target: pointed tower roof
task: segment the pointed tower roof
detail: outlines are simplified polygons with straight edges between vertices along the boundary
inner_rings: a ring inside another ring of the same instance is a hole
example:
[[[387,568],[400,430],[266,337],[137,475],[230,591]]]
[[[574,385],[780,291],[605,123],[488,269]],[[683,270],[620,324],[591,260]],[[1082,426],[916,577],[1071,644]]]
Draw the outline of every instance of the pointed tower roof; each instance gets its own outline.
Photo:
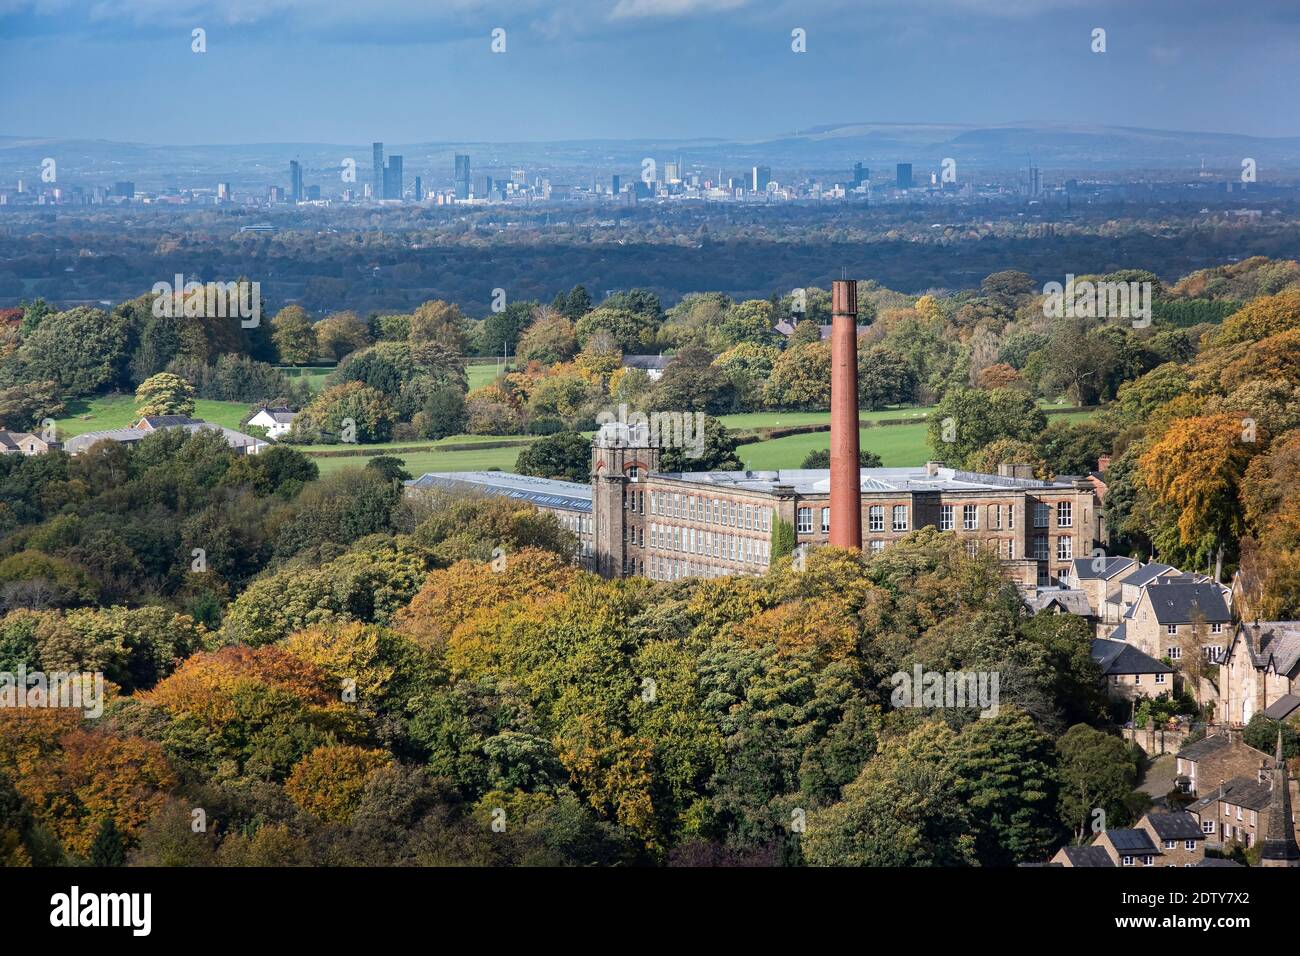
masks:
[[[1292,821],[1288,774],[1283,754],[1281,727],[1279,725],[1274,766],[1272,770],[1272,793],[1269,801],[1267,827],[1264,837],[1260,861],[1263,866],[1300,867],[1300,848],[1297,844]]]

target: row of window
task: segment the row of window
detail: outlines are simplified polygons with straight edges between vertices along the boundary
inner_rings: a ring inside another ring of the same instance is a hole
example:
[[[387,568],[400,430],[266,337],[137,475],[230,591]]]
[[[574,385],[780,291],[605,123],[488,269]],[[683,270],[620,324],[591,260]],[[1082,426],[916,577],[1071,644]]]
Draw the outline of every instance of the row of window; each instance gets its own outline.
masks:
[[[1061,562],[1071,561],[1073,557],[1073,540],[1071,536],[1057,536],[1056,541],[1056,561]],[[1049,560],[1050,555],[1048,539],[1048,535],[1036,534],[1033,538],[1033,559],[1041,561]]]
[[[1156,685],[1165,685],[1167,674],[1163,673],[1156,673],[1154,676]],[[1133,682],[1136,687],[1142,684],[1142,674],[1133,674]],[[1122,675],[1113,675],[1113,683],[1117,684],[1121,683]]]
[[[1166,627],[1166,633],[1170,636],[1175,636],[1178,634],[1179,624],[1168,624]],[[1223,623],[1212,623],[1210,626],[1210,632],[1217,635],[1223,632]]]
[[[1005,512],[1006,530],[1015,530],[1015,517],[1014,507],[1010,505],[1005,506],[995,504],[986,506],[986,530],[1003,530],[1003,513]],[[979,529],[979,504],[963,504],[962,509],[962,530],[970,531]],[[939,528],[943,531],[955,531],[955,513],[956,505],[945,504],[941,506]]]
[[[770,556],[770,542],[766,540],[708,531],[691,527],[663,526],[656,523],[650,523],[650,546],[657,550],[703,555],[741,563],[768,564]]]
[[[650,496],[650,514],[683,518],[708,524],[762,531],[769,531],[771,526],[771,509],[749,504],[743,504],[723,499],[714,499],[676,493],[652,492]]]
[[[1072,501],[1058,501],[1056,505],[1056,527],[1061,528],[1073,527],[1072,516]],[[1034,512],[1033,527],[1038,528],[1048,528],[1051,509],[1051,505],[1046,503],[1038,502],[1034,504]]]
[[[734,570],[716,565],[668,558],[653,554],[647,563],[648,577],[654,580],[676,580],[687,577],[718,577],[736,574]]]

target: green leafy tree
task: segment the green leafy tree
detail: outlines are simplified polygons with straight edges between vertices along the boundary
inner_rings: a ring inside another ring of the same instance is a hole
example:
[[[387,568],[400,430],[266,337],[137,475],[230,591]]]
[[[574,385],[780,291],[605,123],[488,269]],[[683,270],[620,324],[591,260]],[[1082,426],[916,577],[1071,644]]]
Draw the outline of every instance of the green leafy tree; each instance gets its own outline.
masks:
[[[189,382],[172,373],[160,372],[150,377],[140,384],[135,393],[137,404],[136,414],[140,416],[191,415],[195,409],[195,390]]]
[[[520,474],[584,483],[590,480],[591,464],[591,441],[578,432],[567,431],[537,439],[521,451],[516,462],[515,470]]]
[[[309,364],[317,352],[317,342],[314,328],[306,311],[301,306],[291,305],[281,309],[271,320],[272,340],[276,348],[281,364],[299,366]]]

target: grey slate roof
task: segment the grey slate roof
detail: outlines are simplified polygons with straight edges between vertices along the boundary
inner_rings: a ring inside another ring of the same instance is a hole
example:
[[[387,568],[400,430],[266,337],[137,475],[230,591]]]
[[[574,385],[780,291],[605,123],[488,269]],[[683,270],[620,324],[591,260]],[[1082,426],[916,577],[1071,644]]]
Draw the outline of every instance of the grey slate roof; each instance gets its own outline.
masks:
[[[1285,694],[1264,710],[1265,716],[1271,719],[1280,721],[1285,719],[1298,708],[1300,708],[1300,696]]]
[[[1185,810],[1178,812],[1152,812],[1147,815],[1147,819],[1161,840],[1199,840],[1205,837],[1196,818]]]
[[[1177,758],[1194,762],[1198,761],[1229,745],[1228,739],[1220,735],[1210,735],[1184,747],[1177,752]]]
[[[77,454],[86,450],[101,440],[110,440],[121,443],[129,443],[138,442],[148,435],[149,431],[133,428],[119,428],[82,433],[66,440],[64,444],[65,450],[70,454]]]
[[[1272,795],[1272,788],[1268,782],[1261,783],[1257,778],[1243,775],[1231,779],[1223,784],[1222,795],[1216,790],[1210,796],[1231,804],[1259,811],[1269,806]]]
[[[1272,663],[1279,674],[1291,674],[1300,659],[1300,621],[1284,621],[1266,622],[1239,625],[1238,635],[1243,638],[1248,638],[1258,630],[1257,644],[1248,643],[1254,665],[1261,669]]]
[[[1073,575],[1080,580],[1090,580],[1097,579],[1108,580],[1118,574],[1130,571],[1137,566],[1133,559],[1125,557],[1105,557],[1104,559],[1088,558],[1076,558],[1073,562]],[[1095,560],[1099,565],[1098,569],[1094,569]]]
[[[1197,862],[1193,867],[1240,867],[1243,865],[1233,860],[1222,858],[1214,858],[1208,857]]]
[[[1127,674],[1172,673],[1173,668],[1126,642],[1100,638],[1093,638],[1090,647],[1090,656],[1098,663],[1104,676]]]
[[[1106,850],[1099,846],[1068,846],[1063,848],[1064,853],[1074,867],[1114,867],[1114,863]]]
[[[1207,623],[1230,623],[1231,617],[1219,585],[1211,583],[1151,583],[1146,590],[1158,624],[1184,624],[1203,619]]]
[[[405,486],[418,489],[439,488],[451,490],[469,491],[524,500],[541,507],[587,513],[592,511],[592,490],[590,485],[503,472],[477,471],[461,472],[426,473],[415,479],[405,482]]]
[[[624,355],[622,359],[622,367],[646,370],[663,370],[673,361],[673,356],[655,355]]]
[[[1120,580],[1122,584],[1140,586],[1146,584],[1159,575],[1170,572],[1178,573],[1177,570],[1168,565],[1153,562],[1146,565],[1137,567]]]
[[[1026,603],[1033,612],[1040,612],[1055,606],[1065,612],[1084,617],[1090,617],[1094,614],[1087,594],[1081,590],[1058,588],[1045,588],[1036,592],[1034,596],[1027,599]]]

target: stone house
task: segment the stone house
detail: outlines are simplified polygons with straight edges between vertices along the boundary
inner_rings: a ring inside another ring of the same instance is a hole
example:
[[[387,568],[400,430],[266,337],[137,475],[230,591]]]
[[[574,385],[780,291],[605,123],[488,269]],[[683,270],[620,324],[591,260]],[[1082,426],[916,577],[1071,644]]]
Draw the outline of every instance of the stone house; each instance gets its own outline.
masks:
[[[1156,697],[1163,693],[1172,692],[1174,685],[1174,673],[1173,668],[1123,641],[1095,638],[1090,644],[1090,653],[1101,669],[1102,677],[1107,694],[1113,699],[1136,700],[1142,697]]]
[[[1300,697],[1300,621],[1239,623],[1236,627],[1219,668],[1219,692],[1217,713],[1220,720],[1233,727],[1245,726],[1255,714],[1273,709],[1270,715],[1285,711],[1275,719],[1282,719],[1300,706],[1300,701],[1287,700]]]
[[[1189,794],[1200,795],[1225,781],[1238,776],[1255,776],[1261,766],[1267,762],[1267,755],[1245,743],[1238,732],[1229,731],[1225,734],[1213,734],[1185,746],[1176,755],[1175,778],[1180,789]]]

